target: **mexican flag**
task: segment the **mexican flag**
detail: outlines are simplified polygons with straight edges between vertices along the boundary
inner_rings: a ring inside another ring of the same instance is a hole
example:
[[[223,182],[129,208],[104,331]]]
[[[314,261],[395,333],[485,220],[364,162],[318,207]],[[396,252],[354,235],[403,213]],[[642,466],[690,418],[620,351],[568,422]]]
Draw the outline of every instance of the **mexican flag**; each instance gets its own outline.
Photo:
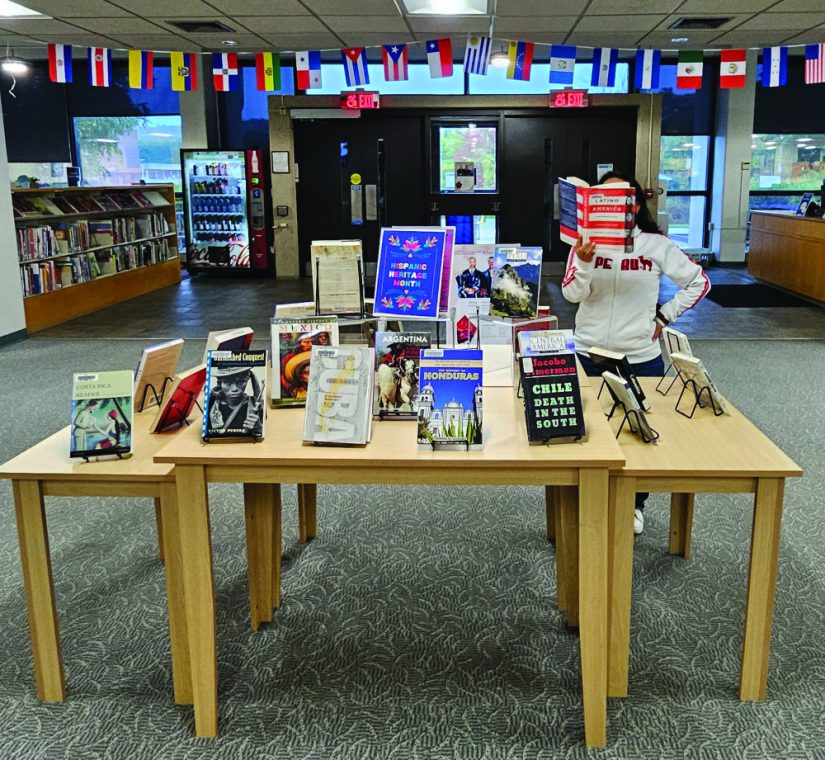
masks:
[[[703,55],[702,51],[689,51],[685,50],[679,52],[677,70],[677,89],[700,89],[702,86],[703,68]]]

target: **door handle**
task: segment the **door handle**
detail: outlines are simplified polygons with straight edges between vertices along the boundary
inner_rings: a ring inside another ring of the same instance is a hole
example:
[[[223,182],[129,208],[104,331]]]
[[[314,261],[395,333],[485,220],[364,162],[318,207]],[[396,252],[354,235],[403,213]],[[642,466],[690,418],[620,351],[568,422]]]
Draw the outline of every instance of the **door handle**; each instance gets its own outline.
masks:
[[[438,203],[436,202],[432,202],[431,205],[431,212],[436,213],[439,211]]]
[[[492,208],[493,212],[499,212],[500,208],[500,201],[496,201],[492,203]]]

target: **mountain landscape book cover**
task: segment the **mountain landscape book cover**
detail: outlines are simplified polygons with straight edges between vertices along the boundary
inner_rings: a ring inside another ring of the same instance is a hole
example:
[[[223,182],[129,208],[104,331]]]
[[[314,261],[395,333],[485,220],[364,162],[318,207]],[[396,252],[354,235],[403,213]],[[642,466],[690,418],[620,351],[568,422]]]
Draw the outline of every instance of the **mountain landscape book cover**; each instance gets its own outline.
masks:
[[[541,275],[542,247],[505,247],[501,246],[496,248],[494,256],[494,273],[491,297],[491,315],[501,317],[537,317],[538,306]]]

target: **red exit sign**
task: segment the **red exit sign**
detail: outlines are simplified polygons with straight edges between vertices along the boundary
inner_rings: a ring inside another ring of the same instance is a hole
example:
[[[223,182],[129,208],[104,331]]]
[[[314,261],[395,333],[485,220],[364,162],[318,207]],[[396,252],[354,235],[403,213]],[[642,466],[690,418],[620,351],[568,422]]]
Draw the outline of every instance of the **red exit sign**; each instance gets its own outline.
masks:
[[[583,108],[589,106],[589,96],[587,90],[565,90],[550,93],[549,98],[549,106],[553,108]]]
[[[380,96],[378,92],[371,92],[355,91],[357,92],[342,93],[340,96],[340,108],[347,110],[355,110],[376,109],[380,108]]]

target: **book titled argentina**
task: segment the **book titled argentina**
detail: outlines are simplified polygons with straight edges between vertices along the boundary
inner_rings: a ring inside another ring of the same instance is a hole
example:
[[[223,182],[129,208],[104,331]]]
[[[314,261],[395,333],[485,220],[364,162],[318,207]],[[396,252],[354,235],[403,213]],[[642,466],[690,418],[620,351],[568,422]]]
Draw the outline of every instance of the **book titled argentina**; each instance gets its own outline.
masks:
[[[304,426],[304,440],[311,443],[339,445],[366,445],[371,436],[373,380],[373,350],[367,347],[345,346],[338,347],[312,346]]]
[[[263,438],[266,413],[265,394],[267,367],[267,351],[254,352],[210,351],[207,360],[205,411],[203,420],[202,437],[204,441],[221,440],[259,440]]]

